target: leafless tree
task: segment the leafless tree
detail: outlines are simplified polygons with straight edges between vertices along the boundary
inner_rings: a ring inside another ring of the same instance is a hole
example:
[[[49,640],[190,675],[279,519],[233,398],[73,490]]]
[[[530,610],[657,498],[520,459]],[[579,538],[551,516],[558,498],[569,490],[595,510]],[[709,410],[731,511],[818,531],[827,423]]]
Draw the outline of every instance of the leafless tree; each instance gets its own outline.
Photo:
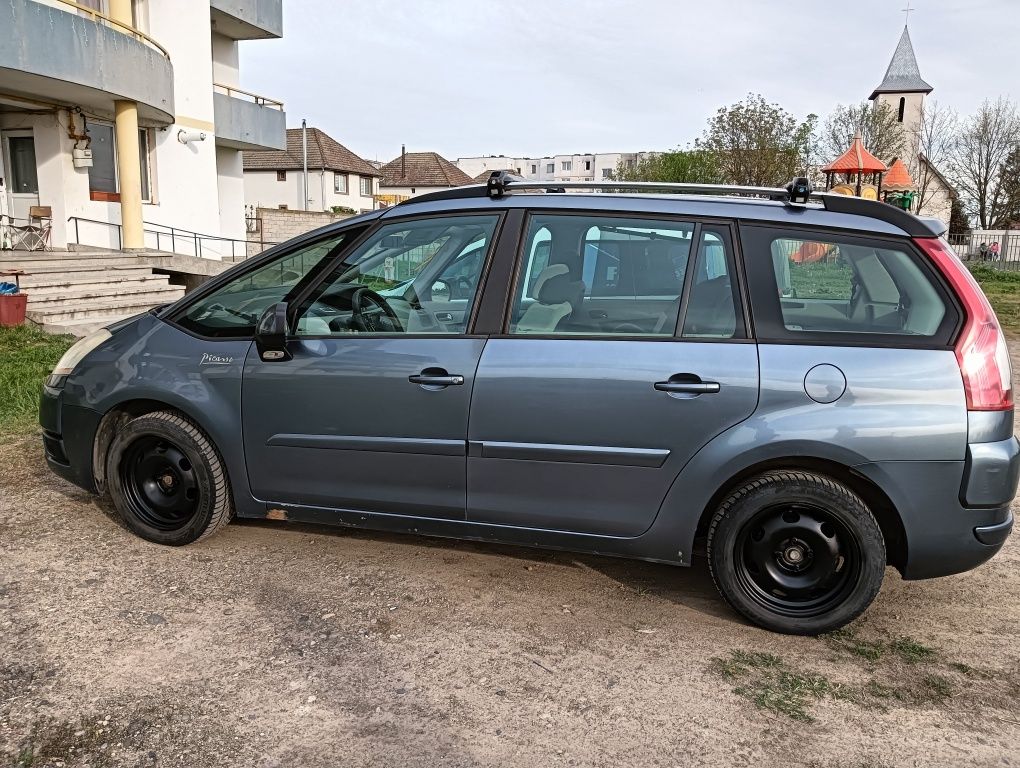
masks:
[[[896,110],[883,102],[872,103],[866,101],[858,104],[838,105],[826,120],[819,139],[820,149],[827,161],[834,160],[848,148],[855,134],[860,133],[865,147],[877,157],[887,163],[898,157],[902,157],[905,150],[905,140],[903,125],[899,122]]]
[[[948,170],[957,138],[958,120],[955,112],[950,108],[933,101],[923,104],[918,123],[912,128],[905,147],[907,156],[904,160],[917,187],[918,214],[934,214],[940,212],[935,206],[950,205],[952,190],[945,190],[947,197],[943,200],[940,194],[945,186],[940,176]]]
[[[965,119],[957,135],[951,155],[951,169],[952,177],[970,213],[976,216],[980,228],[987,229],[999,218],[1005,199],[998,177],[1001,169],[1010,152],[1020,143],[1020,114],[1012,101],[1000,97],[994,102],[986,100],[974,114]]]

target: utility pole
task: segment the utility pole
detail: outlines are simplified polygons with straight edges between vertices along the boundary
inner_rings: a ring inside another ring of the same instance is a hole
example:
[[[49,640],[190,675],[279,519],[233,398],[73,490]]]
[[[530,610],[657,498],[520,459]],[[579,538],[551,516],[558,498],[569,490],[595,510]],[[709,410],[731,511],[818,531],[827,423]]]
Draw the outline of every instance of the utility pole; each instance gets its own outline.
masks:
[[[308,210],[308,162],[307,139],[307,133],[306,120],[302,119],[302,144],[303,166],[303,198],[302,210]]]

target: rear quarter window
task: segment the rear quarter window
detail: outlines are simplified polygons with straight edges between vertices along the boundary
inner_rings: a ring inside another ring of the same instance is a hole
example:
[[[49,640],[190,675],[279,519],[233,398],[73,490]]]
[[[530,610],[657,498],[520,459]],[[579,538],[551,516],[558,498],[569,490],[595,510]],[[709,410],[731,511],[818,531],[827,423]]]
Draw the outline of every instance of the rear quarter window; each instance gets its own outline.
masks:
[[[907,240],[900,241],[758,227],[741,228],[751,285],[758,338],[839,343],[847,342],[936,346],[948,345],[958,318],[954,303],[935,274]]]

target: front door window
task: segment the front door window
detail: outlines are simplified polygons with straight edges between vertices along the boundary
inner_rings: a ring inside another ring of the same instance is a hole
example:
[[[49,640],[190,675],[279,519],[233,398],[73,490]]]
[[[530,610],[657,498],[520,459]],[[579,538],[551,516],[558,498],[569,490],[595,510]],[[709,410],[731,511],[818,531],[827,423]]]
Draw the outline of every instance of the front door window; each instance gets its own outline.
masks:
[[[296,336],[343,336],[353,334],[396,334],[411,333],[462,334],[466,331],[485,261],[499,216],[493,215],[464,215],[393,223],[383,226],[338,265],[305,301],[298,314]]]

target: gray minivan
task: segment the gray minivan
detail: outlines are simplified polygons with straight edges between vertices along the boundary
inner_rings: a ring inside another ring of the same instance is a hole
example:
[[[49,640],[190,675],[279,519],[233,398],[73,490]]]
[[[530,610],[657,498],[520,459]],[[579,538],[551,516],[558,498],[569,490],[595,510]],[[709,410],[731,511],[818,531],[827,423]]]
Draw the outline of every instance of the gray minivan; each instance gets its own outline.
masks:
[[[148,540],[174,546],[198,541],[236,517],[300,521],[554,548],[691,566],[693,551],[704,551],[721,595],[746,618],[777,632],[812,634],[832,630],[856,618],[878,594],[887,564],[911,580],[957,573],[979,565],[1000,550],[1013,525],[1010,507],[1020,472],[1007,348],[995,315],[974,280],[941,236],[942,226],[878,202],[812,192],[801,179],[784,189],[649,185],[585,183],[548,187],[496,172],[487,184],[432,193],[308,233],[236,266],[170,306],[113,325],[71,347],[45,384],[40,415],[48,464],[60,475],[92,492],[109,494],[128,528]]]

